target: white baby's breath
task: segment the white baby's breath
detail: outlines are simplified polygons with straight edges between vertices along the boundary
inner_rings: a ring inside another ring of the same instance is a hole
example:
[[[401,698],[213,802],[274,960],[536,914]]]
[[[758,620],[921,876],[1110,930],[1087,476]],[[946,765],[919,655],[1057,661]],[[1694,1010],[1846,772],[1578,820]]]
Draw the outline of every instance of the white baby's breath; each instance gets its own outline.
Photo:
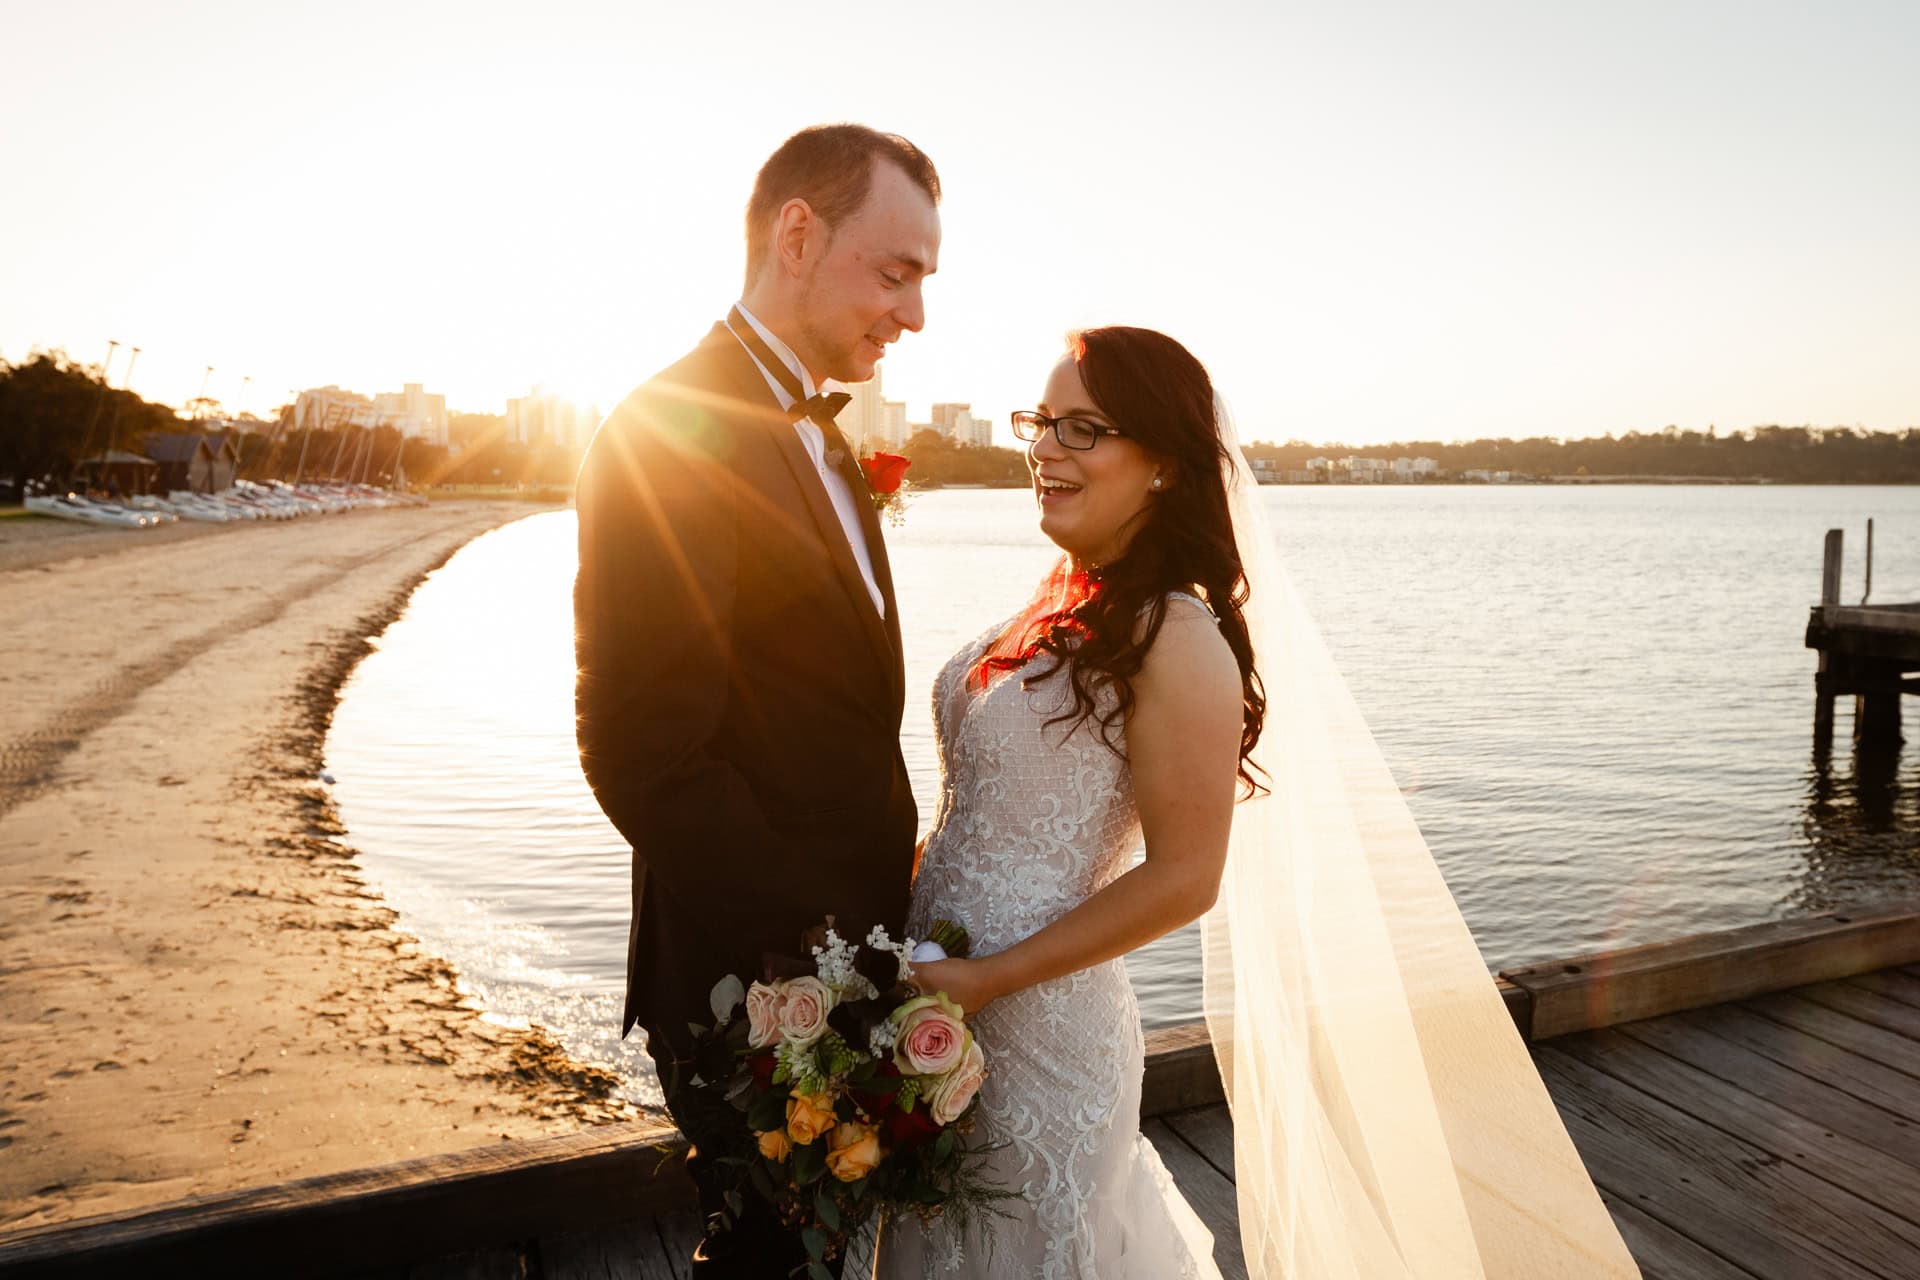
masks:
[[[891,1019],[886,1019],[875,1025],[870,1032],[870,1047],[873,1057],[881,1060],[890,1053],[896,1041],[897,1029]]]
[[[875,925],[866,938],[866,944],[876,950],[889,952],[895,955],[899,963],[901,978],[911,978],[913,973],[911,958],[916,946],[915,941],[908,936],[898,943],[893,942],[883,925]]]

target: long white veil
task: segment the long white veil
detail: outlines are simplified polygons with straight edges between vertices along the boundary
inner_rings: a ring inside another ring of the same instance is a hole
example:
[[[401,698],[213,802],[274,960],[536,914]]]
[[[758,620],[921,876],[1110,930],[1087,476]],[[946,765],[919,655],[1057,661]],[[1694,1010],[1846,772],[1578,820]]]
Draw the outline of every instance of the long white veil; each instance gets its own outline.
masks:
[[[1268,1280],[1547,1280],[1552,1277],[1637,1277],[1638,1270],[1602,1205],[1375,742],[1282,566],[1228,410],[1218,403],[1236,540],[1250,584],[1246,615],[1269,706],[1256,755],[1271,791],[1237,806],[1220,900],[1204,922],[1205,1012],[1234,1119],[1240,1225],[1250,1273]]]

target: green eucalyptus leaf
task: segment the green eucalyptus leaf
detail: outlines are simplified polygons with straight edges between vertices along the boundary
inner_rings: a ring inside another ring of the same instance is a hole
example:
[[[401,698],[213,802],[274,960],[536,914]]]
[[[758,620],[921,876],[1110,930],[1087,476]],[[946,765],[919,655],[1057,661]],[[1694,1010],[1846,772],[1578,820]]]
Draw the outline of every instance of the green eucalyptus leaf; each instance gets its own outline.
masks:
[[[815,1208],[821,1220],[828,1229],[837,1232],[842,1229],[842,1221],[839,1209],[831,1195],[827,1191],[823,1190],[815,1196]]]
[[[776,1094],[767,1093],[754,1100],[747,1112],[749,1126],[756,1131],[762,1132],[784,1127],[786,1119],[786,1099]]]
[[[794,1182],[805,1185],[816,1179],[824,1169],[824,1158],[820,1145],[817,1143],[794,1147],[790,1157]]]

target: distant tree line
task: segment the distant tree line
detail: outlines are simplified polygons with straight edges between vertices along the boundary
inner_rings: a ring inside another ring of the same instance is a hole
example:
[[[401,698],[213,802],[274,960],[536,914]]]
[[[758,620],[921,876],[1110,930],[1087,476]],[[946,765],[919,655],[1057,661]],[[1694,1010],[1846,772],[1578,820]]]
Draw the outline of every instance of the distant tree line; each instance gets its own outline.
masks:
[[[139,453],[141,439],[146,432],[179,430],[187,426],[170,407],[152,403],[127,390],[107,387],[94,367],[79,365],[60,351],[36,352],[20,363],[0,363],[0,475],[18,495],[28,480],[49,479],[64,485],[80,461],[116,449]]]
[[[393,426],[353,427],[306,431],[265,423],[250,431],[220,431],[220,423],[199,423],[125,389],[107,387],[96,366],[82,365],[59,351],[35,352],[19,363],[0,362],[0,496],[17,501],[30,480],[59,491],[76,485],[82,462],[115,451],[142,454],[146,435],[157,432],[229,434],[238,448],[238,475],[248,479],[352,479],[380,485],[391,484],[398,470],[410,485],[458,484],[570,486],[578,467],[579,450],[514,444],[505,440],[505,419],[499,415],[450,414],[450,448],[415,438],[404,439]],[[290,420],[289,405],[274,415],[280,424]]]
[[[1467,442],[1408,441],[1370,447],[1290,441],[1284,444],[1255,443],[1245,448],[1249,458],[1270,460],[1277,469],[1298,470],[1311,458],[1429,456],[1448,472],[1484,469],[1542,478],[1587,477],[1691,477],[1817,484],[1838,483],[1920,483],[1920,428],[1874,433],[1856,427],[1768,426],[1726,433],[1686,431],[1671,426],[1659,432],[1567,440],[1557,438],[1483,439]]]
[[[1418,440],[1378,446],[1254,442],[1245,452],[1281,470],[1303,470],[1311,457],[1430,457],[1446,472],[1507,471],[1518,477],[1688,477],[1804,483],[1920,483],[1920,428],[1873,433],[1860,428],[1768,425],[1734,432],[1666,430],[1573,440],[1545,437],[1446,443]],[[501,414],[454,413],[449,416],[449,447],[401,437],[393,427],[299,431],[264,425],[261,430],[236,433],[240,475],[251,479],[352,477],[387,485],[398,461],[409,484],[571,486],[582,448],[511,443]],[[16,499],[29,479],[63,488],[83,461],[117,449],[139,454],[147,432],[203,431],[206,427],[127,390],[105,386],[98,369],[54,351],[33,353],[18,363],[0,362],[0,487]],[[925,487],[966,484],[1023,488],[1029,481],[1023,450],[958,445],[935,430],[920,430],[900,449],[914,464],[908,479]]]
[[[913,462],[907,480],[927,488],[961,484],[994,487],[1026,487],[1030,482],[1024,451],[993,447],[962,446],[933,429],[918,431],[899,451]]]
[[[1283,444],[1255,442],[1244,449],[1250,459],[1267,460],[1278,470],[1304,470],[1311,457],[1428,457],[1454,476],[1472,470],[1507,471],[1520,478],[1640,478],[1693,477],[1717,480],[1758,480],[1805,484],[1920,483],[1920,428],[1874,433],[1860,428],[1768,425],[1734,432],[1666,430],[1582,439],[1536,437],[1518,440],[1485,438],[1467,442],[1410,441],[1368,446],[1290,441]],[[935,431],[920,431],[900,451],[915,461],[909,478],[922,485],[960,484],[1023,487],[1029,482],[1024,450],[960,446]]]

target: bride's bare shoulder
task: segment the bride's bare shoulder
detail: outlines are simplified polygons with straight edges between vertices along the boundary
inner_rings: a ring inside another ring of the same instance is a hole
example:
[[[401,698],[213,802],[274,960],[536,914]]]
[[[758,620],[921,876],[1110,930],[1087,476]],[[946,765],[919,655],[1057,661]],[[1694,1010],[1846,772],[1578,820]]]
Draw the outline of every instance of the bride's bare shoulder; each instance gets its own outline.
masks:
[[[1238,663],[1212,612],[1199,599],[1183,594],[1169,596],[1164,620],[1143,658],[1140,672],[1134,682],[1137,699],[1144,701],[1166,693],[1202,705],[1218,704],[1237,717],[1240,712],[1242,689]]]

